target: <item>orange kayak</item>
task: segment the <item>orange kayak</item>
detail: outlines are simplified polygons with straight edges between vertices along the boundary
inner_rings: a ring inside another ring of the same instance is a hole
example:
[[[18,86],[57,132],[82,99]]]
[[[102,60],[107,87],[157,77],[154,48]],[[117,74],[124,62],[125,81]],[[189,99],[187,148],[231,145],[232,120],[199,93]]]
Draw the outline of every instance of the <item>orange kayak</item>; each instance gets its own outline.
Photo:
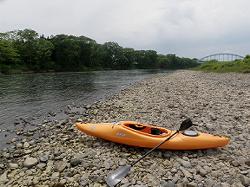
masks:
[[[99,123],[95,124],[91,123],[83,124],[85,123],[76,123],[76,127],[81,131],[89,135],[104,139],[110,141],[127,145],[139,147],[152,148],[162,142],[168,137],[175,132],[175,131],[164,128],[136,122],[132,121],[123,121],[115,124],[113,123]],[[206,149],[211,148],[222,147],[228,144],[230,139],[226,137],[222,136],[213,135],[205,133],[198,132],[192,131],[185,131],[175,135],[174,137],[160,146],[159,149],[180,150],[185,150]]]

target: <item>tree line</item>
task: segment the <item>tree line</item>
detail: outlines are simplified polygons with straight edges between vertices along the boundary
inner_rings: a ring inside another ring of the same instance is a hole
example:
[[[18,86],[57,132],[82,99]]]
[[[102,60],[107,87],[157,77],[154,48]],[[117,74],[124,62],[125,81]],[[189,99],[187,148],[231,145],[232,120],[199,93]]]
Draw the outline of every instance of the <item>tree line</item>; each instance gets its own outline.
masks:
[[[155,68],[172,69],[180,69],[194,67],[198,65],[197,60],[188,58],[181,58],[173,54],[162,55],[153,50],[136,50],[132,48],[124,48],[115,42],[107,42],[103,44],[99,44],[93,39],[83,36],[77,36],[61,34],[59,35],[46,37],[43,35],[39,35],[36,31],[28,29],[23,30],[18,30],[2,33],[0,33],[0,70],[2,73],[19,72],[30,72],[65,71],[80,71],[95,70],[118,69],[151,69]]]

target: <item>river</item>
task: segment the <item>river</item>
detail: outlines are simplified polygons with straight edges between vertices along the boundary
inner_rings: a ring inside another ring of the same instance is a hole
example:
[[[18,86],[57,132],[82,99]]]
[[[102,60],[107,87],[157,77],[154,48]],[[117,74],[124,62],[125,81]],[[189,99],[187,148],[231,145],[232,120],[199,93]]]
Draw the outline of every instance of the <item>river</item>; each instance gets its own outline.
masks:
[[[63,118],[63,112],[67,107],[81,105],[91,104],[98,100],[104,99],[109,96],[116,93],[127,86],[143,79],[157,73],[161,73],[163,71],[155,70],[114,70],[112,71],[100,71],[72,73],[52,73],[30,74],[6,75],[0,75],[0,138],[1,142],[5,137],[10,137],[11,131],[16,128],[14,124],[19,122],[20,120],[24,120],[35,123],[40,123],[38,122],[52,117],[55,118]]]

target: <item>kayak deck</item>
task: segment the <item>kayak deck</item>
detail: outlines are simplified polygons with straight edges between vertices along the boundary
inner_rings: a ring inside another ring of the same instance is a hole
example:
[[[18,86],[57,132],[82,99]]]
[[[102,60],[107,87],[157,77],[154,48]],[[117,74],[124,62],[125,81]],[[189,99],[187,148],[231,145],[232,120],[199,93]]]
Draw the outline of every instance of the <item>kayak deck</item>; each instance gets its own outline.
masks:
[[[99,123],[95,124],[91,123],[83,124],[85,123],[76,123],[76,127],[81,131],[89,135],[104,139],[110,141],[117,143],[124,144],[132,146],[150,148],[154,147],[163,141],[172,134],[176,132],[168,129],[151,125],[138,123],[133,121],[123,121],[116,124],[112,123]],[[179,150],[185,150],[206,149],[211,148],[222,147],[229,143],[229,138],[221,136],[217,136],[205,133],[198,132],[196,136],[191,136],[179,133],[159,147],[160,149]]]

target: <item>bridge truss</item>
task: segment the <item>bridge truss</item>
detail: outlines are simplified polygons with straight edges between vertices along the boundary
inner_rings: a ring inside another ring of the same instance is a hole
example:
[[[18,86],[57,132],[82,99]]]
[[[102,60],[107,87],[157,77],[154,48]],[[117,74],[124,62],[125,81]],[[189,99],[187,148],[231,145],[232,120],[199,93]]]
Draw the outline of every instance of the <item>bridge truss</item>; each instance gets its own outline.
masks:
[[[243,59],[244,57],[240,55],[229,53],[215,53],[217,54],[212,54],[204,57],[199,60],[199,62],[204,62],[214,60],[221,62],[230,61],[234,61],[239,59]]]

